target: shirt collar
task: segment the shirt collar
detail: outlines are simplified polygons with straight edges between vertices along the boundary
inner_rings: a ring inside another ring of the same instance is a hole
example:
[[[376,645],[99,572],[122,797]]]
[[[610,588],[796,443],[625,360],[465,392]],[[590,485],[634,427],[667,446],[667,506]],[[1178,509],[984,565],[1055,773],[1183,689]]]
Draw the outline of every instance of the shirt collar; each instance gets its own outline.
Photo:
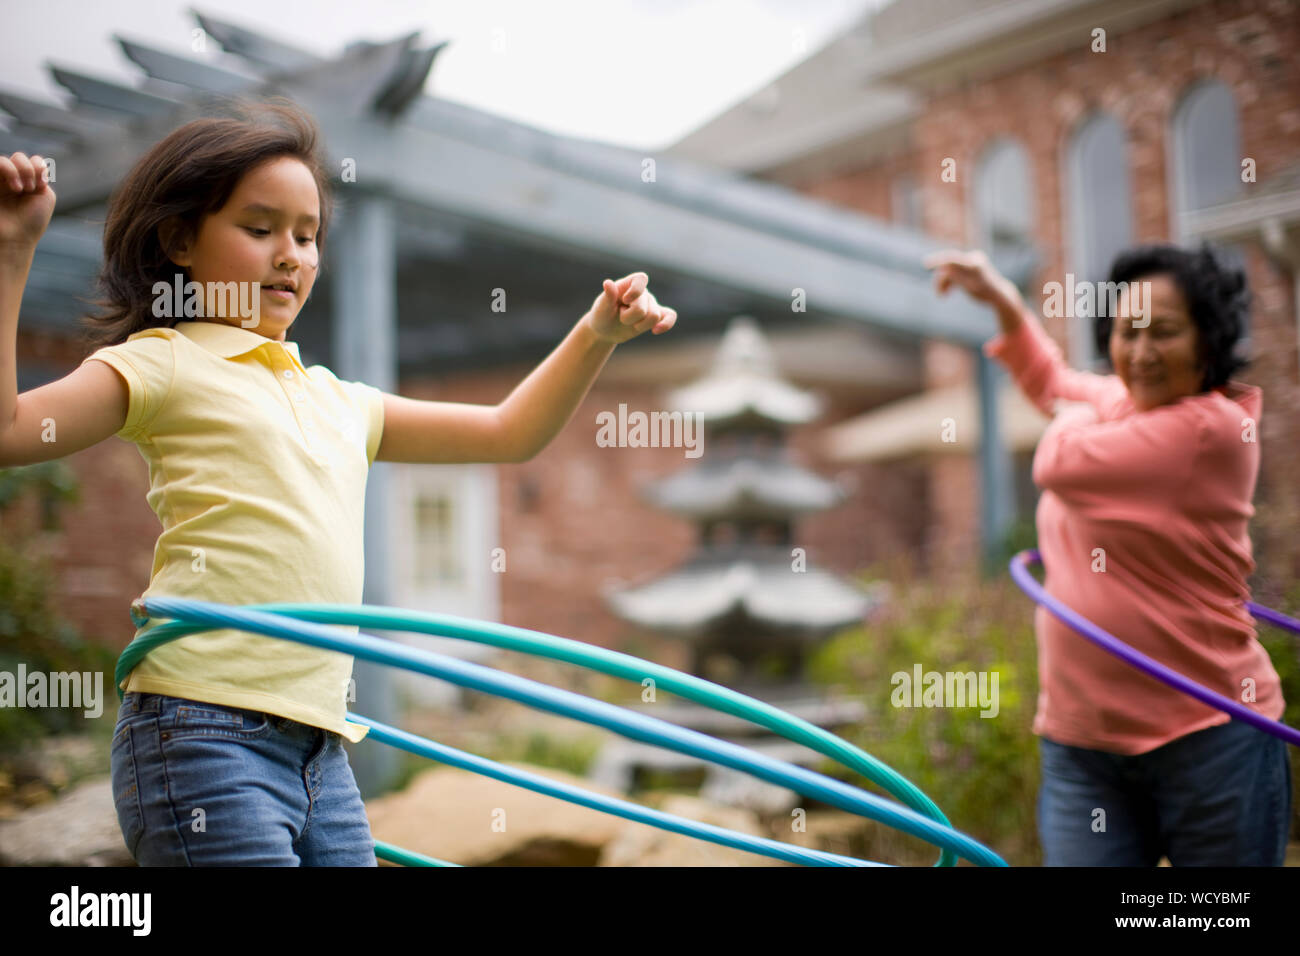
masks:
[[[281,346],[305,377],[309,377],[300,357],[297,343],[290,341],[278,342],[250,330],[218,322],[204,321],[179,321],[173,327],[180,333],[213,353],[226,358],[233,358],[266,345]]]

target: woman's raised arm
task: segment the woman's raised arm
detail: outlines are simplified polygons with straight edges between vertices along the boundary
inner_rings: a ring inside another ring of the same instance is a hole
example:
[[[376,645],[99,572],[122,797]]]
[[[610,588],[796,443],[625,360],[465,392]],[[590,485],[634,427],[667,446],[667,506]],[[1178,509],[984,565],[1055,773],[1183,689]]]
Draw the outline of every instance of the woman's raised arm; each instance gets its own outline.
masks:
[[[1102,407],[1116,397],[1114,382],[1094,373],[1072,369],[1065,361],[1059,348],[1028,309],[1014,284],[1001,275],[981,251],[966,252],[948,250],[926,257],[923,265],[935,271],[936,290],[943,296],[954,284],[976,300],[993,307],[1002,334],[984,345],[985,354],[1004,363],[1023,392],[1046,416],[1054,415],[1058,400],[1086,402]]]

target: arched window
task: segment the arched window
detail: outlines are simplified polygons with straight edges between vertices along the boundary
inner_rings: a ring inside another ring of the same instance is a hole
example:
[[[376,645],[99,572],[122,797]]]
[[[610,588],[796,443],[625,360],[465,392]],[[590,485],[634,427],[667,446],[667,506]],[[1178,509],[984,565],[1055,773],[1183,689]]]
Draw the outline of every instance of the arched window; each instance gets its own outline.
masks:
[[[1067,271],[1073,274],[1076,282],[1105,282],[1114,257],[1133,242],[1132,193],[1129,174],[1127,145],[1124,130],[1115,118],[1107,114],[1093,114],[1081,123],[1071,137],[1065,153],[1065,183],[1068,224]],[[1070,347],[1074,365],[1089,370],[1100,364],[1092,333],[1093,315],[1075,315],[1069,322]]]
[[[1181,242],[1188,238],[1183,232],[1183,221],[1188,211],[1205,207],[1229,199],[1241,186],[1241,164],[1238,113],[1231,91],[1221,81],[1209,80],[1197,84],[1186,93],[1173,115],[1172,142],[1173,175],[1171,204],[1175,237]]]
[[[1034,257],[1033,234],[1034,209],[1032,192],[1033,184],[1028,156],[1023,146],[1009,138],[1000,138],[987,147],[976,164],[973,214],[974,244],[985,250],[999,270],[1023,286],[1029,279]]]
[[[1170,180],[1171,227],[1174,238],[1181,245],[1194,244],[1197,240],[1186,231],[1186,216],[1188,212],[1231,199],[1242,188],[1241,169],[1240,127],[1237,107],[1231,90],[1218,79],[1207,79],[1197,83],[1184,94],[1172,117],[1170,158],[1172,165]],[[1235,244],[1223,247],[1227,257],[1241,268],[1245,266],[1244,250]],[[1239,343],[1245,345],[1249,335],[1248,324]]]

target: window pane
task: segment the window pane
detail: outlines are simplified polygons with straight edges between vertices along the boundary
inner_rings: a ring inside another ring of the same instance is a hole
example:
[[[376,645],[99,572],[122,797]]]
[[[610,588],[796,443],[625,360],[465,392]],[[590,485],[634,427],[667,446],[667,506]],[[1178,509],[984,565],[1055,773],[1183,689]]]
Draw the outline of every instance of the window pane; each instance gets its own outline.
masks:
[[[977,165],[974,199],[977,242],[988,254],[996,268],[1025,291],[1038,265],[1033,240],[1033,186],[1027,154],[1023,147],[1010,139],[1001,139],[988,148]]]
[[[1072,139],[1067,164],[1072,260],[1066,268],[1080,281],[1096,282],[1105,280],[1115,256],[1132,243],[1132,194],[1129,180],[1127,146],[1123,129],[1113,116],[1099,114],[1085,121]],[[1085,368],[1095,367],[1100,361],[1092,335],[1093,315],[1075,315],[1071,320],[1072,349],[1078,366]]]
[[[412,570],[418,587],[438,587],[459,585],[463,577],[463,568],[458,557],[457,539],[452,500],[445,494],[432,495],[424,494],[416,499],[416,567]]]
[[[976,209],[979,227],[986,242],[995,243],[1025,239],[1032,235],[1032,203],[1029,164],[1023,148],[1009,141],[1000,141],[987,151],[977,172]]]
[[[1230,198],[1240,187],[1240,161],[1237,110],[1230,90],[1220,82],[1212,81],[1200,85],[1187,96],[1180,108],[1175,128],[1177,156],[1179,161],[1181,194],[1178,198],[1180,211],[1202,208]]]

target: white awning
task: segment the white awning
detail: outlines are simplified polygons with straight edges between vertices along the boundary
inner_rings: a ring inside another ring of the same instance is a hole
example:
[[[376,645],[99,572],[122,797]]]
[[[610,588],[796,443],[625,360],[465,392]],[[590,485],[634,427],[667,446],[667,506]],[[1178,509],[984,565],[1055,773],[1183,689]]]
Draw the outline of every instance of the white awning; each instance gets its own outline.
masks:
[[[843,462],[884,460],[928,453],[975,454],[979,449],[981,434],[977,392],[973,384],[934,390],[888,404],[856,418],[827,429],[823,439],[823,451],[833,460]],[[999,397],[999,407],[1005,443],[1014,451],[1033,449],[1049,420],[1013,386],[1002,388]]]

